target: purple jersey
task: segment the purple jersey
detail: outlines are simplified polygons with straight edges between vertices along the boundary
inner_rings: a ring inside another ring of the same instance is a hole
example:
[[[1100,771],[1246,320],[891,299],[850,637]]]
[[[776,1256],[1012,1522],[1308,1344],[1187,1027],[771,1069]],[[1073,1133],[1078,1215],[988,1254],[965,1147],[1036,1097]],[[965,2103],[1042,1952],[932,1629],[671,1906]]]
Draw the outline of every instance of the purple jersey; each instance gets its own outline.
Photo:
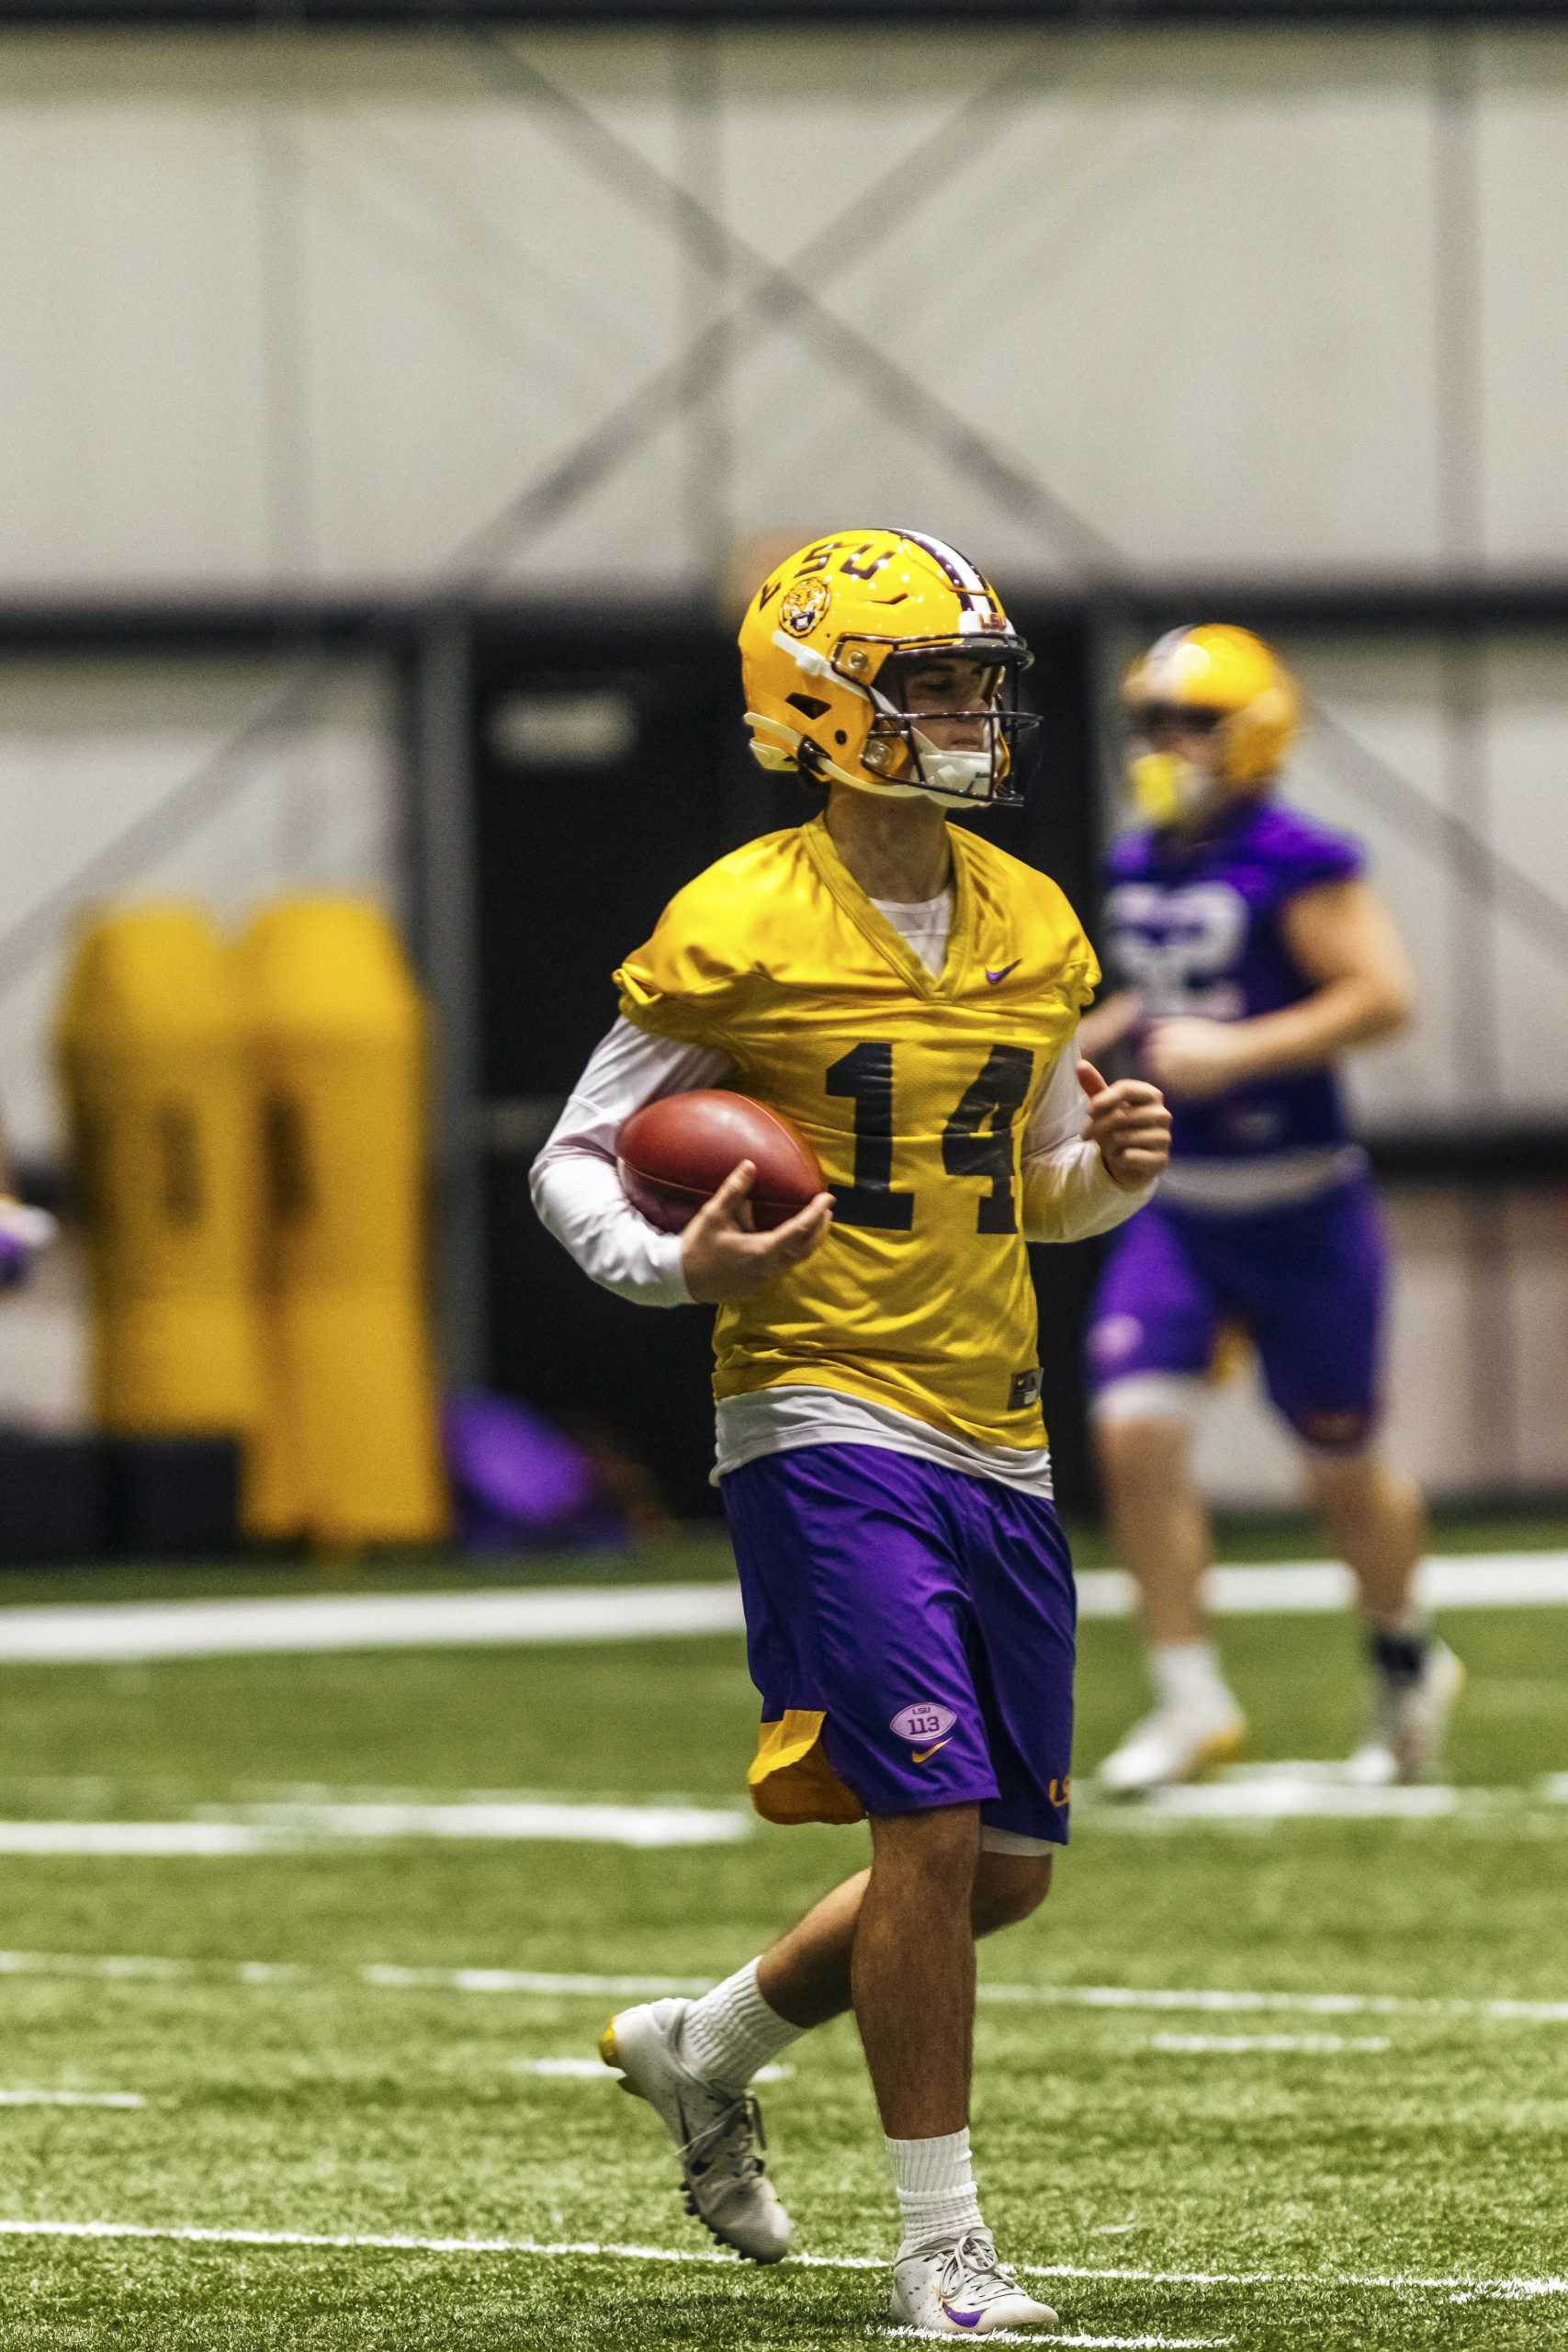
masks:
[[[1314,989],[1291,956],[1280,917],[1286,903],[1302,890],[1359,875],[1364,856],[1357,842],[1270,800],[1248,798],[1201,837],[1150,827],[1128,832],[1112,848],[1105,908],[1107,960],[1120,984],[1136,989],[1150,1020],[1184,1015],[1238,1021],[1297,1003]],[[1315,1069],[1252,1082],[1212,1100],[1171,1102],[1175,1159],[1254,1159],[1343,1144],[1349,1139],[1340,1090],[1332,1069]]]

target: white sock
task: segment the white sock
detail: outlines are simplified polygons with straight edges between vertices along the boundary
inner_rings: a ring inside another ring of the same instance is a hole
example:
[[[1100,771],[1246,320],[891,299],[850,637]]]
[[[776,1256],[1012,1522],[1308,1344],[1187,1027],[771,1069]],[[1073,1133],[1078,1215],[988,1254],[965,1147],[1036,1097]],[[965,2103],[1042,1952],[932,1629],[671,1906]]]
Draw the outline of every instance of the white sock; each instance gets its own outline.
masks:
[[[968,2128],[953,2133],[919,2139],[886,2138],[886,2143],[902,2217],[903,2239],[898,2257],[933,2246],[953,2245],[970,2229],[983,2225],[973,2174]]]
[[[1229,1718],[1239,1712],[1225,1681],[1215,1645],[1205,1637],[1179,1643],[1157,1643],[1150,1649],[1150,1672],[1160,1705]]]
[[[795,2040],[805,2029],[791,2024],[769,2005],[757,1988],[757,1960],[752,1961],[689,2006],[682,2022],[679,2053],[694,2073],[722,2089],[742,2091],[760,2067]]]

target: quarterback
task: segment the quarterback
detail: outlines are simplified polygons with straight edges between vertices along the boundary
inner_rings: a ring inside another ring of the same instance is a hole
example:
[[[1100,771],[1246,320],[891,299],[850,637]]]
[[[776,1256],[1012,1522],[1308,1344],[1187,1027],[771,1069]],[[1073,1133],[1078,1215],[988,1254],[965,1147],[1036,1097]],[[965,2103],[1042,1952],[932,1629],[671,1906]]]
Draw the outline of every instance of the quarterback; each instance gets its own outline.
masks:
[[[853,2008],[876,2098],[902,2221],[890,2309],[919,2332],[958,2335],[1056,2324],[1000,2261],[977,2204],[967,2135],[976,1937],[1024,1918],[1042,1902],[1068,1816],[1074,1609],[1070,1563],[1053,1506],[1026,1244],[1105,1232],[1147,1200],[1168,1153],[1168,1114],[1149,1081],[1105,1085],[1074,1044],[1099,968],[1057,886],[945,817],[1019,797],[1017,676],[1030,657],[987,579],[950,547],[917,533],[867,528],[816,540],[762,582],[739,633],[748,722],[758,760],[821,787],[826,807],[807,823],[747,843],[684,888],[619,969],[620,1018],[595,1052],[533,1173],[538,1213],[589,1273],[632,1300],[716,1304],[717,1476],[734,1541],[761,1723],[749,1785],[769,1821],[870,1822],[871,1860],[758,1958],[696,2001],[660,2000],[615,2016],[601,2046],[675,2139],[690,2208],[721,2241],[762,2262],[785,2254],[791,2224],[763,2166],[751,2076],[800,2033]],[[744,1160],[679,1238],[657,1233],[626,1202],[613,1159],[620,1122],[655,1095],[727,1083],[786,1114],[816,1148],[829,1189],[773,1233],[751,1231]]]
[[[1376,1442],[1387,1251],[1364,1155],[1350,1137],[1333,1063],[1348,1049],[1397,1029],[1409,1015],[1412,979],[1392,922],[1363,876],[1359,845],[1274,799],[1271,790],[1300,719],[1298,688],[1270,650],[1246,629],[1213,624],[1169,632],[1134,663],[1123,690],[1135,746],[1130,778],[1145,820],[1114,847],[1106,907],[1108,957],[1123,987],[1086,1024],[1096,1051],[1123,1036],[1173,1104],[1173,1161],[1158,1203],[1116,1242],[1095,1304],[1089,1336],[1096,1428],[1113,1528],[1140,1587],[1157,1704],[1100,1767],[1107,1789],[1128,1796],[1186,1779],[1235,1749],[1245,1728],[1201,1613],[1208,1525],[1190,1470],[1192,1424],[1218,1341],[1240,1329],[1255,1346],[1269,1397],[1299,1442],[1307,1490],[1357,1581],[1373,1673],[1372,1721],[1350,1767],[1356,1779],[1404,1781],[1428,1777],[1461,1675],[1457,1661],[1424,1623],[1413,1590],[1425,1534],[1422,1498]]]

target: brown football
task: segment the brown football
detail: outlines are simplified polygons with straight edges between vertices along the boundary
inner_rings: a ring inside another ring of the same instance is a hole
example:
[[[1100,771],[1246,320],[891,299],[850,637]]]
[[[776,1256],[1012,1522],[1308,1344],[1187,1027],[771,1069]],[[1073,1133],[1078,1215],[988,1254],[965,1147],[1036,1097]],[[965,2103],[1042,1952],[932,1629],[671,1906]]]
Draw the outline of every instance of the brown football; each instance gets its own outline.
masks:
[[[626,1194],[643,1216],[663,1231],[680,1232],[742,1159],[753,1161],[756,1170],[750,1197],[756,1227],[770,1230],[788,1219],[827,1187],[813,1148],[789,1120],[746,1095],[720,1090],[699,1090],[664,1097],[644,1106],[624,1124],[617,1138],[617,1166]]]

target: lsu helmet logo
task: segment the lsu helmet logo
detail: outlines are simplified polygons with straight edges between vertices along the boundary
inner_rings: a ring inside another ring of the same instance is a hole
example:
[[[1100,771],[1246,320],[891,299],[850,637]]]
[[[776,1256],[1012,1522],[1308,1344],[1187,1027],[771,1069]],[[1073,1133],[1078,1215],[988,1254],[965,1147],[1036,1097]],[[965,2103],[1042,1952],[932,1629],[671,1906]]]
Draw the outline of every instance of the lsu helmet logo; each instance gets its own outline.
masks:
[[[807,636],[825,616],[832,600],[832,591],[819,576],[797,581],[784,596],[779,606],[779,617],[783,627],[800,639]]]
[[[813,782],[970,806],[1020,802],[1019,752],[1038,718],[1017,706],[1017,681],[1032,658],[990,583],[968,560],[945,543],[918,532],[874,528],[844,531],[812,541],[775,569],[753,597],[739,632],[748,721],[755,759],[770,770],[799,773]],[[943,695],[951,678],[953,707],[932,709],[924,680],[919,712],[907,707],[906,683],[918,670],[930,668]],[[926,730],[930,721],[942,722],[942,744]],[[955,748],[965,736],[979,748]]]

